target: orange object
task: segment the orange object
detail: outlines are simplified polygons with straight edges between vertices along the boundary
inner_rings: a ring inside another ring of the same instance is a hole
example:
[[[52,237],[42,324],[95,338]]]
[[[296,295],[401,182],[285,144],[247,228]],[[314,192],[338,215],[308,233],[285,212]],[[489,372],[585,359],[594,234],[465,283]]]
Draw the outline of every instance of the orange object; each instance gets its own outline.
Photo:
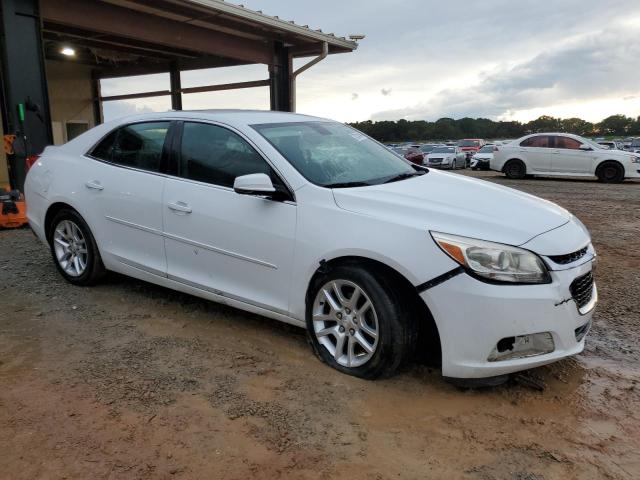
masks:
[[[0,228],[20,228],[28,223],[26,215],[26,204],[24,200],[24,195],[20,193],[20,198],[17,200],[0,202]],[[7,208],[5,204],[10,202],[10,207],[16,207],[14,208]]]
[[[5,154],[11,155],[14,153],[13,144],[16,138],[16,135],[4,135],[3,139],[4,141],[4,150]]]

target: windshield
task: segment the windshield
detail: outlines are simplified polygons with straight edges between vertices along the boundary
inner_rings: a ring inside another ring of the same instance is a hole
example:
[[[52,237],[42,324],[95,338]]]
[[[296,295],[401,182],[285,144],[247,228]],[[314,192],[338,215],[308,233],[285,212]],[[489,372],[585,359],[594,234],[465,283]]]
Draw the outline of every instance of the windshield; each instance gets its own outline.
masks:
[[[453,153],[455,152],[455,148],[453,147],[436,147],[438,148],[434,148],[431,153]]]
[[[480,144],[479,140],[462,140],[458,142],[458,146],[465,147],[478,147]]]
[[[479,151],[479,153],[492,153],[494,149],[494,146],[492,145],[488,146],[486,146],[482,147]]]
[[[435,147],[434,145],[422,145],[420,148],[421,151],[427,153],[432,151]]]
[[[261,135],[308,180],[314,184],[327,187],[369,185],[380,184],[399,176],[416,174],[416,170],[406,161],[365,135],[356,130],[338,123],[317,121],[251,125]]]

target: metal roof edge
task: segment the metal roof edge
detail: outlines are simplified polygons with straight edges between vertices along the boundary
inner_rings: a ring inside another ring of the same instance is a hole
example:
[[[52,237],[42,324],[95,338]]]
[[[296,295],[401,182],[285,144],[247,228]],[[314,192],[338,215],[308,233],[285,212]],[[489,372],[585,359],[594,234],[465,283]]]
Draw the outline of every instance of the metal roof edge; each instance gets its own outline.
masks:
[[[351,50],[356,50],[358,46],[358,42],[348,40],[344,37],[338,37],[331,33],[327,34],[320,31],[314,30],[306,26],[297,25],[292,21],[286,21],[274,16],[270,16],[258,11],[253,10],[221,0],[182,0],[188,3],[199,5],[206,8],[212,9],[244,19],[297,34],[336,46]]]

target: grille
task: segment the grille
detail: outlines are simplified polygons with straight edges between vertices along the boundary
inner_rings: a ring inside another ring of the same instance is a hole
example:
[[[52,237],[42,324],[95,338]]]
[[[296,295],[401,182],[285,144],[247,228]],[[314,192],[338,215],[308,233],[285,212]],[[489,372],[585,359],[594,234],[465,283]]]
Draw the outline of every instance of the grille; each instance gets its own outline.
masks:
[[[554,263],[562,265],[568,264],[576,261],[583,257],[587,252],[589,246],[585,246],[585,247],[577,251],[568,254],[555,256],[548,256]]]
[[[441,163],[443,159],[444,158],[430,158],[429,161],[431,163]]]
[[[587,305],[591,299],[593,291],[593,278],[592,271],[586,274],[576,278],[571,284],[569,288],[572,296],[578,307],[580,309]]]

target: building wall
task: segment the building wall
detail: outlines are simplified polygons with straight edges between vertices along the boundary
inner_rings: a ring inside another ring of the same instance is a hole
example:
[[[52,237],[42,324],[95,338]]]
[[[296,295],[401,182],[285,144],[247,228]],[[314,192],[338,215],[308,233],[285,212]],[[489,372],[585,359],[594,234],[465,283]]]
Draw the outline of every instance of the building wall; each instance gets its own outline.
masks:
[[[67,123],[86,123],[88,128],[95,126],[92,97],[91,68],[86,66],[75,63],[71,61],[62,62],[47,60],[46,65],[47,80],[54,140],[54,144],[61,144],[71,139],[67,137]]]

